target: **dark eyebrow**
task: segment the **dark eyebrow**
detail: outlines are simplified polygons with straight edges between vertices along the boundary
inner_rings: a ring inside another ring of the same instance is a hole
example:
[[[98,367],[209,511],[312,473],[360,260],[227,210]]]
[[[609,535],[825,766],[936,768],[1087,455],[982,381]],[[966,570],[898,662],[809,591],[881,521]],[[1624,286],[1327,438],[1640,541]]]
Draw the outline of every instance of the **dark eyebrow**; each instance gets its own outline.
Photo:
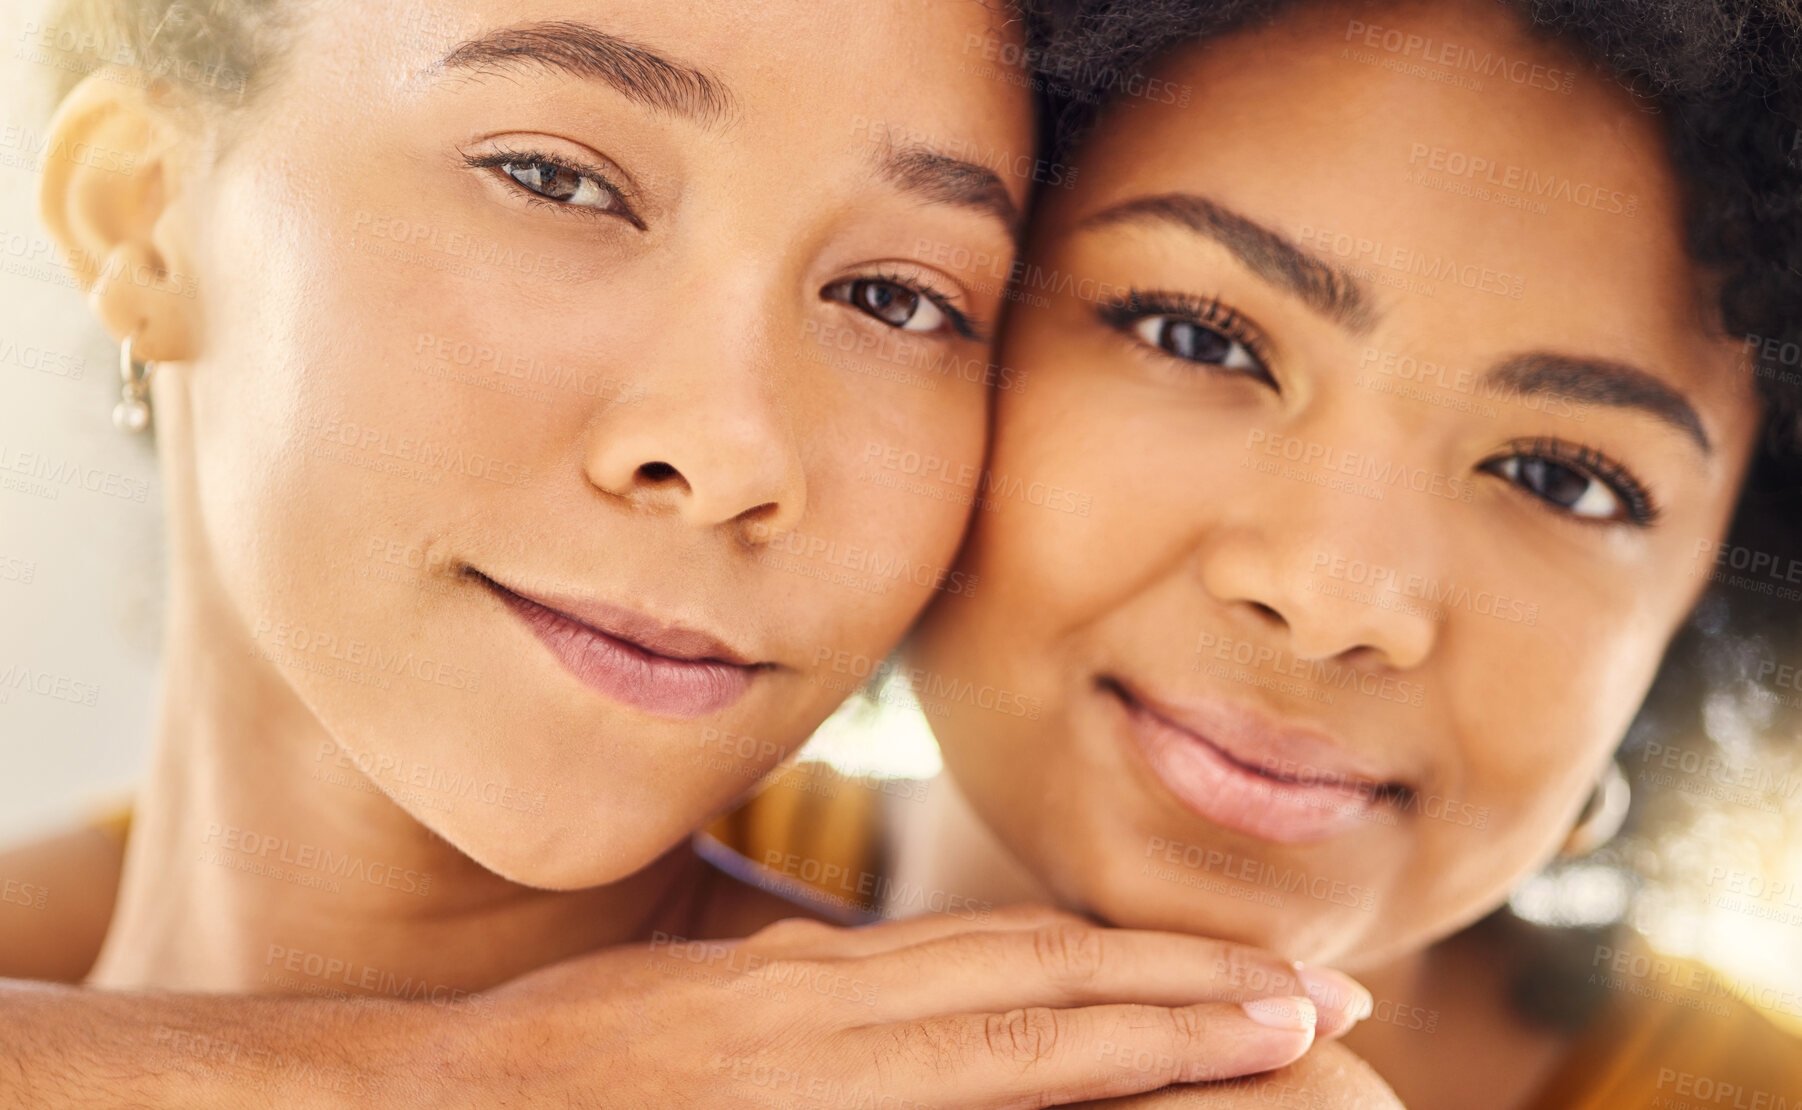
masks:
[[[1174,224],[1203,235],[1224,247],[1260,277],[1292,294],[1313,310],[1355,333],[1365,332],[1376,319],[1363,289],[1356,280],[1314,257],[1289,238],[1215,202],[1194,194],[1173,193],[1127,200],[1089,216],[1079,225],[1086,229],[1124,223],[1161,222]]]
[[[887,150],[881,161],[881,175],[908,192],[930,201],[958,206],[993,215],[1004,225],[1010,239],[1018,240],[1022,217],[1000,177],[988,167],[935,152],[921,145]]]
[[[1623,363],[1538,352],[1512,357],[1486,372],[1484,383],[1501,388],[1513,387],[1523,395],[1538,392],[1553,393],[1575,402],[1641,410],[1688,435],[1706,456],[1713,450],[1695,408],[1681,394],[1648,372]]]
[[[735,106],[732,94],[722,82],[698,69],[663,56],[647,47],[607,33],[585,23],[570,21],[543,21],[492,30],[455,46],[434,68],[464,70],[486,73],[535,67],[559,71],[580,79],[605,83],[634,103],[711,126],[726,118]]]

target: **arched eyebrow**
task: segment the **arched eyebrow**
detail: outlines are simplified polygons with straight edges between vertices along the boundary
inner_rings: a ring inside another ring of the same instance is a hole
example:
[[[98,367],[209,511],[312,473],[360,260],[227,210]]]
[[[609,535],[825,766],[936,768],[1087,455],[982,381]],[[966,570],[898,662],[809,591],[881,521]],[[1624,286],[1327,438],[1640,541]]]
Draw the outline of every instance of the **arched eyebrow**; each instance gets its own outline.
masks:
[[[921,145],[887,149],[880,158],[880,169],[884,177],[904,191],[925,200],[964,208],[992,216],[1001,222],[1010,240],[1018,241],[1022,218],[1000,176],[987,166],[939,153]]]
[[[1634,409],[1645,412],[1688,436],[1705,456],[1712,454],[1712,446],[1696,411],[1683,395],[1650,373],[1627,364],[1605,360],[1576,357],[1552,352],[1535,352],[1514,356],[1494,366],[1483,377],[1487,385],[1516,390],[1523,396],[1539,392],[1550,393],[1578,403]]]
[[[457,45],[437,63],[434,69],[489,73],[530,68],[557,70],[582,80],[601,82],[634,103],[711,128],[730,117],[736,101],[726,84],[698,68],[658,53],[650,48],[577,21],[543,21],[494,29]]]
[[[1087,217],[1079,225],[1083,230],[1127,223],[1167,223],[1201,235],[1222,246],[1259,277],[1291,294],[1310,308],[1357,335],[1366,331],[1377,319],[1365,290],[1355,279],[1310,254],[1290,238],[1212,200],[1190,193],[1171,193],[1126,200]]]
[[[1361,283],[1313,256],[1289,238],[1207,198],[1184,192],[1128,199],[1085,218],[1078,226],[1084,230],[1126,223],[1156,222],[1177,226],[1210,239],[1229,251],[1250,271],[1356,335],[1368,330],[1376,318]],[[1531,352],[1504,359],[1484,373],[1485,384],[1525,395],[1538,392],[1558,394],[1574,402],[1641,411],[1686,435],[1706,457],[1713,449],[1696,410],[1684,395],[1650,372],[1625,363],[1550,352]]]
[[[737,101],[726,83],[695,67],[580,21],[545,21],[499,28],[458,44],[435,65],[435,71],[460,71],[481,74],[536,68],[561,72],[581,80],[602,82],[633,103],[711,128],[732,117]],[[904,191],[925,200],[991,214],[1004,225],[1010,240],[1017,239],[1021,217],[999,176],[988,167],[917,146],[895,149],[884,149],[878,168],[883,177]]]

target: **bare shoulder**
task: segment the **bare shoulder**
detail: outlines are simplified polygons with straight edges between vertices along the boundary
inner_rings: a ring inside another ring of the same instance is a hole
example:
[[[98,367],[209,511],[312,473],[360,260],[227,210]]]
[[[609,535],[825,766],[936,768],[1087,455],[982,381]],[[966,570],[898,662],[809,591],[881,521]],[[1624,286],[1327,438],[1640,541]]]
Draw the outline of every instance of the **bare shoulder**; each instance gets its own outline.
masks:
[[[0,848],[0,977],[72,983],[81,981],[96,960],[111,919],[123,866],[124,840],[116,829],[89,825]]]
[[[1223,1110],[1230,1108],[1304,1107],[1308,1110],[1400,1110],[1402,1103],[1369,1065],[1337,1042],[1323,1042],[1313,1047],[1303,1058],[1290,1066],[1256,1076],[1210,1084],[1178,1086],[1127,1098],[1084,1104],[1114,1110]]]

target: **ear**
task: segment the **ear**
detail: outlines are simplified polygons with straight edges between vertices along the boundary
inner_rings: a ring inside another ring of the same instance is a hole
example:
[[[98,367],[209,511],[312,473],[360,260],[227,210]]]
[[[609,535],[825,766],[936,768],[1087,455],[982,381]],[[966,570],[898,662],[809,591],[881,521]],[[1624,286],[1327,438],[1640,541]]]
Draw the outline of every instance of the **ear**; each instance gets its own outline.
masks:
[[[191,357],[196,334],[198,289],[192,271],[183,265],[181,230],[169,203],[180,191],[184,155],[195,147],[169,107],[154,91],[118,79],[117,72],[105,71],[88,76],[62,102],[51,121],[39,198],[40,218],[67,255],[70,268],[87,291],[90,307],[116,341],[134,335],[134,354],[143,359],[173,361]]]

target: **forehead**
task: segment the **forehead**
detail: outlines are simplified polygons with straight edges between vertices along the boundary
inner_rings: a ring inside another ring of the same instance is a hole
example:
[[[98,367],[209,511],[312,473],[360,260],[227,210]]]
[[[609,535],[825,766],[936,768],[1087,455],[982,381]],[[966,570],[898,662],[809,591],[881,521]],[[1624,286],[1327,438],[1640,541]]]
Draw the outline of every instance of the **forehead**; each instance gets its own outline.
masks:
[[[674,4],[656,0],[466,0],[321,0],[308,6],[306,23],[334,45],[361,52],[440,46],[500,25],[550,20],[581,21],[652,44],[683,45],[695,61],[724,66],[746,65],[780,71],[802,66],[809,71],[855,72],[860,55],[891,54],[928,69],[941,60],[951,72],[974,69],[966,55],[980,56],[982,44],[965,38],[993,33],[1016,40],[1020,29],[1008,5],[975,0],[761,0],[756,4],[703,0]],[[883,83],[883,73],[864,73],[867,82]],[[806,74],[788,71],[780,76],[798,78]]]
[[[410,0],[324,0],[310,9],[294,44],[299,78],[319,67],[350,83],[396,90],[418,86],[426,69],[459,43],[498,28],[568,21],[581,22],[704,72],[728,87],[736,112],[732,121],[741,131],[783,126],[854,147],[882,124],[904,125],[918,137],[955,141],[977,131],[1025,132],[1030,106],[1022,83],[992,64],[998,44],[1015,44],[1021,30],[1008,5],[980,0],[767,0],[752,4],[699,0],[610,0],[605,5],[577,0]]]
[[[1453,334],[1469,344],[1559,346],[1638,363],[1744,394],[1721,379],[1720,361],[1737,355],[1738,346],[1708,335],[1701,321],[1702,281],[1686,251],[1679,183],[1670,164],[1659,120],[1604,74],[1559,44],[1529,36],[1496,4],[1453,3],[1433,6],[1304,4],[1276,25],[1176,51],[1160,63],[1159,76],[1191,91],[1187,105],[1118,102],[1099,122],[1076,156],[1085,190],[1055,216],[1057,229],[1130,198],[1172,192],[1199,193],[1301,243],[1324,261],[1376,279],[1371,300],[1395,329]],[[1400,279],[1429,277],[1430,295]],[[1178,236],[1162,227],[1143,234]]]

